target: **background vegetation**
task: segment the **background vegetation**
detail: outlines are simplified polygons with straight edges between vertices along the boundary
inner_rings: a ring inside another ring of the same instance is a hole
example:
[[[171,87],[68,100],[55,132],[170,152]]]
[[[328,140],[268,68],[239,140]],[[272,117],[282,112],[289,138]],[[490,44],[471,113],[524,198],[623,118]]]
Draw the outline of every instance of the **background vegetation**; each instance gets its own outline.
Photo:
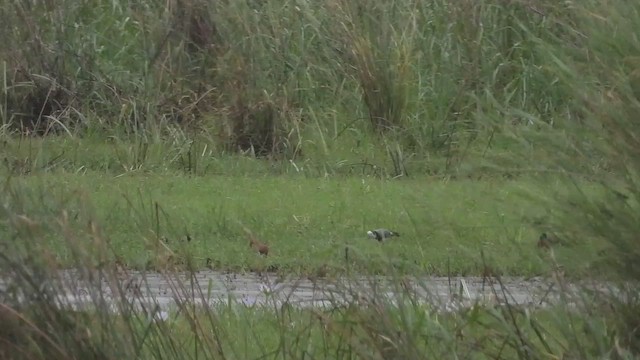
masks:
[[[3,274],[37,295],[47,267],[75,265],[88,268],[117,263],[146,268],[201,267],[208,256],[216,267],[252,269],[276,266],[287,271],[314,272],[344,264],[323,262],[350,245],[369,260],[375,251],[388,256],[359,270],[447,273],[444,257],[453,257],[456,273],[485,273],[486,266],[496,267],[495,273],[541,274],[549,264],[564,266],[569,274],[635,282],[640,274],[639,207],[640,5],[623,0],[570,2],[501,0],[301,1],[62,1],[6,1],[0,5],[1,68],[0,109],[4,182],[1,219]],[[632,358],[639,350],[637,290],[630,289],[626,300],[585,301],[578,321],[570,310],[523,315],[530,332],[524,332],[512,313],[489,312],[498,323],[487,322],[477,312],[454,314],[452,324],[485,324],[479,338],[456,337],[458,327],[431,327],[387,318],[406,308],[369,313],[338,313],[338,317],[355,328],[332,327],[324,320],[312,323],[335,336],[316,335],[320,348],[301,340],[286,348],[285,322],[279,322],[280,335],[258,352],[281,357],[326,356],[338,358],[426,358],[435,340],[444,346],[435,356],[530,358]],[[247,357],[218,349],[216,355],[181,351],[184,342],[169,329],[155,343],[135,320],[91,313],[98,325],[76,320],[85,334],[106,334],[88,348],[105,357]],[[82,358],[87,347],[71,345],[66,336],[41,338],[74,319],[40,298],[30,310],[18,309],[18,319],[36,329],[23,344],[3,335],[3,344],[18,344],[11,356],[30,358],[52,354],[51,345],[65,358]],[[409,231],[404,244],[373,250],[353,238],[382,222]],[[282,252],[266,259],[238,255],[245,225]],[[535,252],[536,236],[545,230],[561,243],[548,254]],[[215,332],[192,332],[188,339],[215,349]],[[224,244],[221,255],[197,256],[220,243],[205,245],[212,233]],[[326,257],[298,256],[313,243],[322,244],[312,252]],[[199,316],[191,315],[186,321],[194,330]],[[555,327],[544,316],[564,321]],[[140,355],[149,340],[151,352]],[[116,322],[129,330],[115,331]],[[424,314],[411,306],[409,314]],[[547,338],[560,339],[551,347]]]
[[[595,81],[605,71],[620,71],[609,63],[594,64],[591,57],[596,50],[613,59],[608,49],[595,49],[591,43],[595,41],[585,22],[605,21],[579,14],[598,6],[510,1],[494,2],[463,1],[458,3],[409,1],[389,3],[366,1],[356,3],[336,0],[318,4],[292,1],[220,3],[197,1],[150,2],[142,4],[122,2],[70,2],[54,8],[46,2],[12,2],[2,7],[4,22],[2,30],[8,44],[2,50],[3,67],[2,122],[8,130],[32,134],[65,134],[79,141],[129,147],[132,166],[151,167],[160,164],[184,171],[206,172],[211,159],[238,152],[292,161],[313,174],[368,173],[378,175],[445,174],[480,166],[489,154],[501,154],[517,163],[544,165],[549,159],[539,152],[555,141],[548,136],[582,128],[585,134],[585,102],[594,103],[593,97],[619,96],[608,92],[614,85]],[[615,57],[628,76],[635,70],[633,47],[623,47]],[[534,144],[528,133],[544,134],[548,141]],[[604,161],[598,157],[584,165],[588,170]],[[515,160],[513,152],[538,154]],[[120,164],[96,164],[92,167],[102,165],[121,170]]]

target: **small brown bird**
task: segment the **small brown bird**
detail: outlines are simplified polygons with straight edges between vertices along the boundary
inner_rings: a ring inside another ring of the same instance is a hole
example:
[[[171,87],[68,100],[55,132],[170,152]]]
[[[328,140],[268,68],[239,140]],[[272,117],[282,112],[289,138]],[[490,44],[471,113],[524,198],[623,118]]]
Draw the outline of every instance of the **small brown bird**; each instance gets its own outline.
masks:
[[[558,241],[552,237],[547,235],[547,233],[542,233],[540,236],[537,244],[538,248],[540,248],[549,249],[552,245],[557,243]]]
[[[250,238],[249,247],[257,251],[260,255],[267,256],[269,251],[269,247],[265,244],[261,242],[257,239],[254,237],[250,235]]]
[[[251,230],[244,226],[242,226],[246,234],[249,239],[249,247],[252,249],[256,250],[260,255],[267,256],[269,252],[269,247],[255,236]]]

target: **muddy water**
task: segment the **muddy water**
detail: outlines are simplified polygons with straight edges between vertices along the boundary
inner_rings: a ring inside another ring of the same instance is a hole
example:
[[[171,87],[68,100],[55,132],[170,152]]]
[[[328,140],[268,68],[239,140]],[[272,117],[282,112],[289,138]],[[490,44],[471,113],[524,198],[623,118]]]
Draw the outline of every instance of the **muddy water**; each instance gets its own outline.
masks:
[[[383,298],[390,302],[398,302],[410,299],[434,305],[438,309],[446,311],[472,305],[476,301],[493,304],[508,303],[533,307],[544,307],[557,301],[559,285],[550,279],[535,278],[503,277],[499,281],[474,277],[435,277],[394,279],[389,277],[355,277],[330,280],[288,279],[270,275],[244,274],[230,274],[212,271],[200,271],[191,276],[179,273],[170,274],[133,272],[122,273],[111,280],[101,279],[98,274],[80,273],[72,269],[59,273],[60,283],[55,286],[65,290],[58,300],[63,304],[78,308],[100,304],[117,308],[116,304],[126,301],[134,303],[143,308],[152,308],[165,311],[184,303],[231,304],[253,306],[279,307],[285,304],[302,307],[316,306],[335,306],[356,301],[367,303]],[[564,292],[578,294],[578,286],[566,284]],[[0,283],[1,288],[6,287]]]

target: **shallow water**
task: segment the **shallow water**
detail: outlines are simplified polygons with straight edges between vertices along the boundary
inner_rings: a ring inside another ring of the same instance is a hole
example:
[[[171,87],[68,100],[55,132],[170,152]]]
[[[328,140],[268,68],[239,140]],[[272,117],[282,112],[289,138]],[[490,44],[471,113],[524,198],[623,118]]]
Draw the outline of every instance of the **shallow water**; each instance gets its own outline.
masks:
[[[383,276],[367,276],[312,281],[308,279],[294,279],[280,278],[272,274],[233,274],[211,271],[198,271],[191,277],[186,273],[122,272],[109,280],[103,273],[66,270],[61,272],[53,279],[42,283],[55,284],[57,299],[61,306],[70,306],[75,309],[96,306],[117,309],[119,304],[132,303],[143,310],[152,308],[159,311],[165,311],[185,303],[191,303],[215,305],[228,304],[251,306],[281,307],[284,303],[299,307],[320,306],[338,306],[357,301],[363,304],[370,304],[383,298],[392,303],[410,300],[432,305],[435,310],[450,311],[479,302],[494,304],[510,304],[531,307],[544,307],[557,301],[559,285],[551,280],[540,278],[502,277],[500,281],[478,277],[432,277],[395,279]],[[565,284],[565,295],[578,294],[578,286]],[[7,284],[0,281],[0,288],[5,289]]]

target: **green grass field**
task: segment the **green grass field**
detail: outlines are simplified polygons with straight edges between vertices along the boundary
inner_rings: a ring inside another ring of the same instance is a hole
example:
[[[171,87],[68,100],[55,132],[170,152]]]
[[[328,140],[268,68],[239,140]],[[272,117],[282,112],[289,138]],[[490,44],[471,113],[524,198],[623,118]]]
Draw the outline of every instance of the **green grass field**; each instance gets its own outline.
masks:
[[[219,270],[268,270],[299,274],[313,274],[319,271],[342,272],[348,267],[361,272],[384,273],[390,264],[400,272],[439,275],[481,275],[489,265],[496,273],[527,276],[542,275],[548,271],[547,254],[536,247],[540,232],[554,231],[544,220],[548,212],[538,204],[529,202],[522,196],[536,187],[547,187],[550,192],[562,190],[562,184],[551,180],[509,180],[499,179],[475,180],[446,180],[425,176],[406,179],[386,180],[370,176],[326,178],[310,178],[300,175],[254,176],[230,176],[220,175],[190,176],[173,172],[132,172],[115,175],[107,172],[87,171],[81,174],[56,171],[13,177],[6,184],[16,195],[13,212],[26,215],[45,226],[47,240],[60,258],[60,267],[73,266],[73,258],[65,252],[65,239],[55,222],[63,210],[67,212],[74,230],[86,235],[90,230],[87,225],[90,220],[99,226],[115,255],[123,265],[138,269],[152,269],[164,266],[169,248],[174,254],[171,261],[174,266],[190,259],[197,269],[209,266]],[[597,249],[592,243],[585,242],[556,248],[556,255],[573,276],[584,275]],[[402,236],[380,244],[366,236],[366,230],[384,227],[398,231]],[[250,229],[259,239],[270,246],[269,257],[263,258],[250,249],[244,228]],[[350,259],[345,259],[345,247],[350,247]]]

